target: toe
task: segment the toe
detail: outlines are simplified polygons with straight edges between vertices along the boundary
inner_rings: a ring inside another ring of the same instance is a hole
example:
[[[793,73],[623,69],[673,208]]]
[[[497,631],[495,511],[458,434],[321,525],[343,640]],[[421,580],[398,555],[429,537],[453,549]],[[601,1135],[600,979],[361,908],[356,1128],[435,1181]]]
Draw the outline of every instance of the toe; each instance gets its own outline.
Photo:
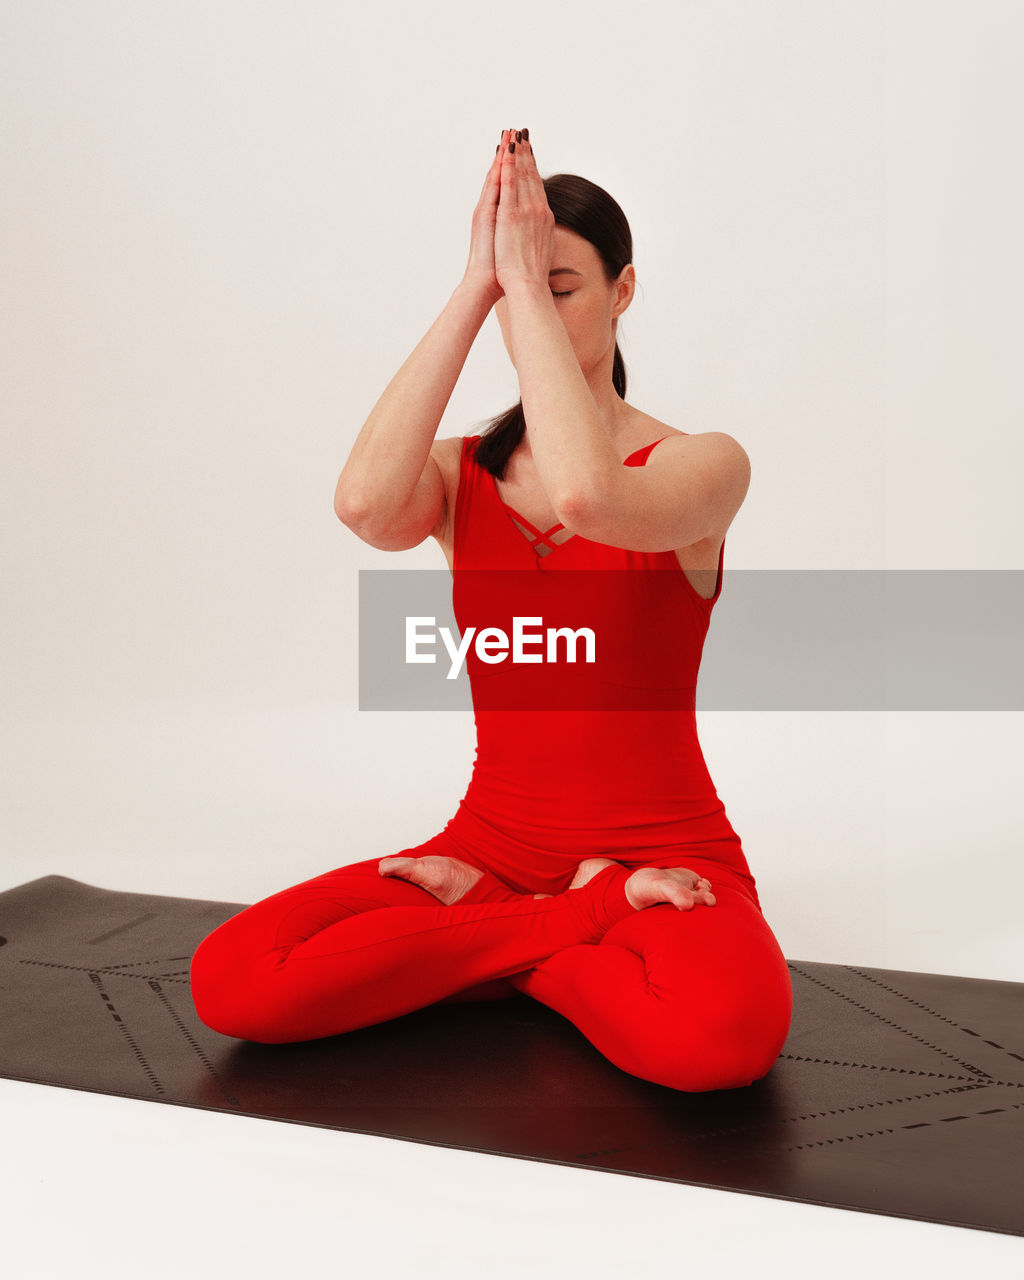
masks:
[[[667,902],[681,910],[687,911],[693,908],[696,901],[693,892],[676,883],[664,888],[661,895],[661,901]]]
[[[401,875],[405,873],[413,863],[413,859],[405,857],[389,857],[381,860],[378,865],[378,870],[381,875],[390,875],[394,874]]]

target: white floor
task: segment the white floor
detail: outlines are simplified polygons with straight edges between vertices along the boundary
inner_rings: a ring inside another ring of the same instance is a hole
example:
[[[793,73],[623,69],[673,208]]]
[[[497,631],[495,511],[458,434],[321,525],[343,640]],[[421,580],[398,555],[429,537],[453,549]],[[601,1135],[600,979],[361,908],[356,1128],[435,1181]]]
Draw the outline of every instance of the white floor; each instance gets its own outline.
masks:
[[[1020,1275],[1024,1269],[1024,1238],[622,1176],[0,1080],[0,1229],[7,1276],[100,1278],[352,1276],[502,1280],[506,1277],[758,1276],[759,1280],[896,1276],[908,1270],[931,1277]]]

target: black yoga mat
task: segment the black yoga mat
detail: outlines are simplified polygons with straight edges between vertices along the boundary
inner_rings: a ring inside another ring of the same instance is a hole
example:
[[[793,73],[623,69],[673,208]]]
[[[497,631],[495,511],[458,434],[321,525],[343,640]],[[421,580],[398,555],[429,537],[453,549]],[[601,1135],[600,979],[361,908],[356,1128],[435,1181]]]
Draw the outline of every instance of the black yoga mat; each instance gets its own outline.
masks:
[[[52,875],[0,894],[0,1075],[23,1080],[950,1224],[1024,1235],[1024,984],[791,960],[795,1000],[793,1027],[779,1059],[766,1079],[742,1089],[688,1095],[629,1076],[604,1059],[569,1022],[529,998],[436,1005],[387,1023],[328,1039],[274,1047],[237,1041],[206,1029],[195,1016],[187,981],[189,958],[202,938],[241,906],[104,890]]]

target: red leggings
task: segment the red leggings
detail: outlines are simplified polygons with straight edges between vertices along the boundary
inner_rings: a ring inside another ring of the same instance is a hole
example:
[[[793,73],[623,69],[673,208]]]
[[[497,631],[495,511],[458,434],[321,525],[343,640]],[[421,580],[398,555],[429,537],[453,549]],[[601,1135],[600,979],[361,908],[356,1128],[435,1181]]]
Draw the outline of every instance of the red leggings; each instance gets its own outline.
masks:
[[[270,896],[227,921],[201,943],[192,960],[190,981],[197,1011],[203,1023],[227,1035],[271,1044],[326,1037],[390,1019],[437,1002],[494,998],[522,991],[568,1018],[607,1059],[631,1074],[678,1090],[697,1091],[745,1086],[767,1074],[781,1050],[790,1025],[792,994],[787,965],[773,935],[743,880],[712,859],[674,857],[646,865],[684,865],[711,880],[717,905],[681,910],[667,903],[635,911],[622,889],[634,866],[605,868],[585,887],[538,899],[516,893],[488,871],[459,903],[447,907],[410,882],[379,875],[377,858],[340,868]]]

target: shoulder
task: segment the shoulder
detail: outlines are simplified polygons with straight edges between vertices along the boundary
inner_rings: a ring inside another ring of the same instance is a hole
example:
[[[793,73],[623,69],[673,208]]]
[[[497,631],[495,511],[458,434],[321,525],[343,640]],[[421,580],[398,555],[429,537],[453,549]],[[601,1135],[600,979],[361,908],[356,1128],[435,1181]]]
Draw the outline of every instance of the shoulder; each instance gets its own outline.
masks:
[[[749,480],[750,462],[745,449],[735,437],[725,432],[711,431],[699,433],[674,433],[658,447],[658,451],[665,451],[667,446],[675,456],[687,459],[689,463],[704,466],[718,473],[735,477],[744,477]],[[667,453],[662,452],[663,459]]]
[[[745,500],[750,481],[750,462],[746,451],[737,439],[728,433],[717,431],[687,433],[652,419],[648,427],[658,427],[648,437],[659,442],[646,459],[645,469],[670,477],[670,487],[679,493],[688,509],[701,508],[704,513],[703,525],[710,531],[702,541],[718,546]]]
[[[695,493],[708,505],[712,526],[717,531],[727,529],[744,501],[749,488],[751,474],[749,457],[741,444],[729,433],[711,431],[668,438],[651,453],[655,466],[676,466],[681,481],[691,495]]]
[[[721,431],[687,432],[638,411],[634,433],[637,439],[650,443],[654,441],[660,442],[650,455],[650,462],[660,462],[671,453],[673,458],[684,457],[690,462],[700,462],[716,469],[721,469],[735,476],[744,475],[749,479],[749,458],[741,443],[732,435]]]

